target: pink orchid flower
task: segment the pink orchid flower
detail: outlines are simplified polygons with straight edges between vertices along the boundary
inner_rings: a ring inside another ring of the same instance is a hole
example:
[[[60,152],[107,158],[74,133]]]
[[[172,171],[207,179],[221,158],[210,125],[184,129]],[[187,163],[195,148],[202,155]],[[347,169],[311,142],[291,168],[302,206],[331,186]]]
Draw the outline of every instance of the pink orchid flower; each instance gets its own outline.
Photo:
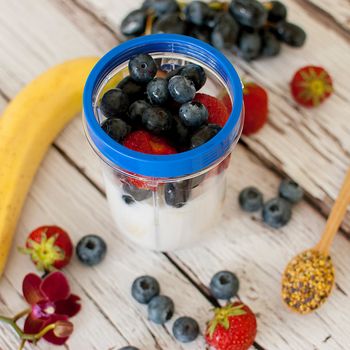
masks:
[[[31,307],[31,311],[26,318],[24,326],[24,332],[28,334],[36,334],[42,330],[48,325],[57,323],[61,325],[68,321],[69,318],[77,314],[81,310],[81,305],[79,304],[80,298],[75,295],[70,293],[70,288],[67,280],[62,272],[52,272],[42,280],[38,275],[31,273],[25,276],[22,287],[24,297]],[[61,345],[65,343],[70,336],[67,334],[58,332],[53,329],[45,334],[43,338],[49,342],[57,345]]]

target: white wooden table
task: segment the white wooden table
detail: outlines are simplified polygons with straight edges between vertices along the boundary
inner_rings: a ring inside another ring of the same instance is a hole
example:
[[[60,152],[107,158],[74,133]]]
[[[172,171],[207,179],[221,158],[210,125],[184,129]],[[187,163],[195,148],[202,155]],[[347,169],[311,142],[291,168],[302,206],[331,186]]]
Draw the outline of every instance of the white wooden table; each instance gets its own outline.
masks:
[[[109,251],[106,260],[96,268],[85,268],[75,259],[66,271],[74,292],[82,296],[83,310],[74,320],[76,330],[65,348],[75,350],[116,350],[130,343],[144,350],[207,349],[201,336],[194,344],[184,346],[176,342],[171,333],[171,320],[164,328],[147,322],[145,308],[135,303],[130,296],[130,286],[134,278],[145,273],[157,276],[164,292],[176,301],[176,315],[190,315],[200,322],[202,332],[213,305],[206,287],[215,271],[229,268],[239,276],[241,283],[239,297],[251,306],[258,316],[258,334],[254,348],[260,350],[326,350],[350,349],[350,213],[335,240],[332,253],[337,272],[336,287],[328,303],[313,315],[301,316],[289,312],[282,304],[280,296],[280,277],[285,265],[293,255],[316,242],[350,161],[350,82],[350,4],[348,0],[284,0],[289,10],[289,18],[304,27],[308,34],[308,41],[301,50],[284,47],[281,55],[274,59],[262,60],[249,64],[233,57],[233,62],[243,77],[252,78],[268,88],[270,100],[270,119],[265,128],[254,137],[243,139],[234,152],[229,178],[229,189],[222,224],[217,228],[213,240],[193,249],[167,254],[149,252],[133,246],[119,236],[109,214],[97,160],[85,140],[80,118],[76,118],[64,131],[51,148],[34,182],[21,217],[7,269],[0,282],[0,313],[11,315],[25,306],[21,293],[22,276],[35,269],[28,262],[28,258],[17,253],[16,246],[22,245],[28,232],[41,224],[58,224],[70,232],[75,242],[84,234],[93,233],[103,235],[108,243]],[[0,0],[0,110],[28,82],[45,69],[66,59],[86,55],[101,55],[120,42],[119,23],[125,14],[139,5],[139,0]],[[267,198],[275,194],[282,176],[289,176],[301,184],[307,193],[305,201],[296,207],[289,225],[277,232],[263,225],[259,216],[242,214],[237,205],[237,191],[248,185],[258,185]],[[307,110],[296,105],[290,97],[288,82],[296,69],[307,64],[324,65],[334,78],[335,94],[319,109]],[[0,350],[17,349],[19,339],[5,326],[0,324]],[[44,342],[39,342],[38,349],[55,349]]]

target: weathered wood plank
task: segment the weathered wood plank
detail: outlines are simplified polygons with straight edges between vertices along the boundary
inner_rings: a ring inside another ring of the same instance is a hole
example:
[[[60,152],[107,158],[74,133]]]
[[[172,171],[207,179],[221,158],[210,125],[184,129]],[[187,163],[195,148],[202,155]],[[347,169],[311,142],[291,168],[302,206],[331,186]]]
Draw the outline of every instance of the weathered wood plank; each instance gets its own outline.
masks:
[[[213,273],[224,268],[234,270],[241,279],[240,297],[251,305],[259,315],[259,330],[258,341],[269,349],[307,349],[313,346],[320,349],[329,349],[321,343],[330,333],[332,337],[326,344],[333,344],[332,349],[341,349],[348,332],[349,316],[340,312],[350,306],[350,283],[346,277],[349,243],[343,236],[336,237],[335,262],[338,271],[337,282],[346,295],[336,289],[328,304],[315,315],[304,317],[293,315],[282,307],[279,297],[279,279],[285,263],[297,252],[315,243],[325,220],[304,203],[295,209],[293,221],[282,231],[273,231],[263,226],[258,216],[245,215],[238,210],[236,200],[238,190],[247,185],[254,184],[260,186],[267,198],[275,194],[279,179],[262,165],[243,148],[239,146],[235,153],[230,171],[229,188],[223,222],[217,229],[213,240],[206,242],[202,246],[170,255],[198,284],[207,285]],[[191,312],[203,325],[208,315],[209,305],[173,268],[161,255],[147,252],[131,246],[118,236],[111,222],[105,200],[75,171],[64,162],[55,151],[51,151],[37,177],[24,211],[15,245],[20,245],[27,231],[41,223],[59,223],[72,232],[75,242],[81,234],[88,232],[103,233],[109,243],[110,250],[108,258],[104,264],[88,272],[75,261],[69,269],[69,275],[73,282],[73,289],[83,294],[85,304],[89,295],[122,333],[137,343],[138,337],[124,315],[124,311],[146,327],[141,315],[145,313],[130,300],[129,287],[133,278],[142,273],[151,273],[159,278],[165,291],[176,299],[180,299],[182,313],[189,312],[188,305],[192,305]],[[20,288],[18,278],[27,267],[27,259],[14,252],[5,275],[15,287]],[[93,308],[90,316],[82,312],[81,317],[88,320],[86,326],[88,333],[95,324],[91,320],[99,311]],[[165,335],[156,333],[157,329],[150,326],[162,348],[166,348],[164,341],[170,340]],[[72,342],[78,345],[80,340],[80,325]],[[153,348],[154,343],[141,343],[146,349]],[[305,329],[310,330],[312,336],[305,337]],[[141,330],[140,340],[146,336]],[[196,300],[194,311],[191,300]],[[177,289],[176,284],[181,284],[181,289]],[[121,308],[119,302],[126,306]],[[344,326],[338,327],[340,321]]]
[[[350,5],[349,1],[345,0],[338,0],[330,2],[326,0],[302,0],[313,5],[317,9],[321,10],[324,14],[332,18],[341,28],[350,33]]]
[[[218,231],[218,241],[214,244],[207,244],[202,247],[172,255],[173,259],[181,266],[199,283],[207,284],[212,273],[224,267],[231,268],[237,272],[241,278],[242,284],[241,297],[252,305],[256,311],[260,311],[259,324],[260,331],[258,341],[269,349],[308,349],[314,347],[321,349],[341,349],[347,340],[346,335],[349,318],[342,311],[349,307],[349,300],[338,288],[329,303],[316,315],[304,318],[289,314],[280,306],[277,286],[284,263],[296,252],[314,242],[325,221],[305,204],[297,208],[293,222],[287,228],[280,232],[273,232],[261,226],[259,222],[254,221],[236,211],[236,199],[237,191],[246,184],[255,183],[262,187],[265,193],[271,193],[276,190],[277,178],[259,164],[257,160],[241,149],[236,156],[237,163],[245,165],[239,170],[244,172],[231,173],[231,195],[232,201],[226,208],[225,219]],[[55,156],[49,155],[48,162],[52,156],[54,162],[44,166],[43,175],[39,179],[43,191],[39,190],[32,203],[27,205],[29,213],[25,221],[26,226],[18,237],[24,237],[25,232],[36,225],[41,224],[44,220],[64,223],[74,234],[76,238],[80,231],[93,230],[104,233],[108,225],[108,239],[114,239],[114,229],[110,225],[105,202],[92,190],[72,169],[68,170],[56,152],[51,152]],[[79,269],[75,272],[76,264],[69,271],[70,277],[79,276],[73,284],[74,290],[84,287],[92,294],[104,312],[112,313],[110,325],[123,323],[126,333],[130,335],[131,329],[127,319],[118,314],[118,305],[111,307],[117,298],[113,298],[113,293],[117,292],[123,302],[129,298],[126,281],[132,281],[131,275],[121,281],[120,286],[113,284],[105,289],[109,292],[101,293],[98,287],[94,286],[85,274]],[[90,167],[93,161],[82,137],[78,118],[56,143],[73,159],[99,184],[100,178],[97,168]],[[65,35],[70,35],[74,46],[71,50],[77,55],[85,51],[82,47],[88,47],[89,54],[101,50],[95,46],[96,39],[79,34],[79,40],[75,41],[74,37],[79,31],[77,25],[65,23],[65,16],[58,14],[47,3],[41,2],[42,7],[48,6],[48,13],[52,13],[51,22],[44,24],[50,26],[53,37],[44,44],[49,46],[48,54],[54,63],[57,53],[52,54],[55,44],[56,33],[53,29],[58,23],[66,25],[64,31]],[[252,68],[239,61],[240,68],[250,73],[257,79],[266,83],[274,95],[277,102],[271,105],[277,115],[279,111],[292,109],[288,102],[282,104],[284,96],[288,96],[284,87],[278,78],[283,67],[279,66],[276,75],[269,78],[264,70],[264,62],[254,64]],[[347,251],[348,245],[344,238],[337,237],[335,249],[337,253],[335,262],[338,270],[338,282],[341,289],[349,296],[349,283],[346,277],[347,268],[349,264]],[[6,86],[6,92],[12,96],[24,82],[21,69],[22,62],[14,58],[16,64],[6,73],[1,72],[0,79],[2,86]],[[49,64],[49,60],[37,60],[32,52],[27,47],[28,53],[27,60],[37,66],[33,67],[28,63],[28,69],[34,69],[26,78],[31,79],[37,71],[44,69]],[[297,161],[298,167],[302,168],[305,164],[300,161],[300,157],[290,160],[281,155],[283,164],[278,169],[291,174],[297,170],[290,171],[287,166]],[[142,330],[147,333],[147,337],[151,337],[138,313],[138,309],[128,300],[126,303],[137,320],[137,325],[141,324]],[[52,200],[57,194],[52,190],[56,185],[59,189],[58,197],[60,203],[68,204],[69,211],[63,211]],[[22,47],[24,39],[17,33],[7,36],[13,40],[13,46]],[[125,257],[127,262],[127,255],[134,251],[133,247],[125,248],[126,252],[119,250],[117,246],[112,252],[117,256]],[[106,274],[99,271],[93,271],[94,277],[96,272],[101,283],[112,283]],[[283,119],[282,130],[295,119],[302,119],[297,112],[290,120]],[[152,258],[152,263],[146,264],[142,261],[145,272],[154,271]],[[97,218],[91,218],[93,224],[89,222],[82,228],[81,223],[86,217],[90,218],[94,213]],[[74,186],[61,182],[71,176],[79,178],[73,181]],[[175,280],[171,280],[166,287],[170,294],[173,282],[184,279],[179,275]],[[266,138],[277,137],[270,124]],[[0,65],[6,67],[13,64],[9,56]],[[187,312],[190,298],[184,298],[183,310]],[[170,338],[157,334],[157,338],[163,343]],[[85,196],[80,202],[81,194],[86,192],[90,195],[85,203]],[[92,208],[89,200],[96,200],[98,204],[96,208]],[[7,340],[7,335],[3,347],[7,349],[12,340]],[[34,6],[34,16],[43,13]],[[342,123],[335,132],[343,134]],[[84,219],[77,220],[77,212],[82,213]],[[140,267],[132,264],[135,273],[140,271]],[[154,347],[154,340],[146,338],[151,340],[147,349]],[[266,158],[273,156],[269,153],[277,151],[268,149]],[[295,132],[298,138],[293,142],[301,142],[299,132]],[[54,174],[63,172],[61,178],[57,179]],[[278,165],[279,161],[272,159],[271,164]],[[333,180],[328,177],[322,180],[326,183]],[[233,236],[232,232],[240,233],[240,238]],[[21,263],[22,269],[18,270],[17,276],[23,272],[23,263]],[[65,50],[65,43],[59,45],[61,50]],[[82,343],[77,340],[72,339],[79,347]],[[272,143],[275,148],[281,147],[279,143]],[[340,323],[346,328],[335,329]],[[312,178],[306,185],[310,186],[314,183]],[[332,337],[325,343],[323,342],[331,333]],[[64,53],[59,53],[61,59],[66,57]],[[309,112],[305,120],[312,119]],[[16,276],[16,272],[11,272],[12,279]],[[284,65],[291,63],[285,58]],[[16,284],[15,288],[19,289],[19,279]],[[95,315],[96,310],[92,308],[91,314]],[[327,137],[325,150],[329,147]],[[143,252],[138,252],[137,256],[144,254],[148,255]],[[9,77],[13,74],[12,80],[4,79]],[[323,144],[315,144],[323,149]],[[323,195],[324,191],[320,190],[319,196]],[[113,345],[121,346],[116,341]],[[63,141],[64,137],[71,142]],[[34,24],[32,20],[28,20],[30,24]],[[69,137],[71,131],[74,138]],[[83,280],[82,286],[80,279],[81,275]],[[148,345],[148,343],[140,343],[140,345]],[[341,182],[341,176],[336,180]],[[165,276],[163,271],[159,276]],[[38,48],[33,51],[41,52]],[[261,148],[266,147],[262,142]],[[272,62],[268,61],[266,67]],[[343,112],[342,108],[337,112]],[[336,188],[337,184],[331,184]],[[115,261],[111,266],[115,267]],[[38,38],[35,33],[34,39]],[[283,147],[289,148],[282,143]],[[198,304],[203,305],[201,300]],[[314,166],[313,171],[318,168]],[[17,12],[13,11],[12,16]],[[274,249],[271,254],[271,247]],[[19,73],[19,77],[14,76]]]

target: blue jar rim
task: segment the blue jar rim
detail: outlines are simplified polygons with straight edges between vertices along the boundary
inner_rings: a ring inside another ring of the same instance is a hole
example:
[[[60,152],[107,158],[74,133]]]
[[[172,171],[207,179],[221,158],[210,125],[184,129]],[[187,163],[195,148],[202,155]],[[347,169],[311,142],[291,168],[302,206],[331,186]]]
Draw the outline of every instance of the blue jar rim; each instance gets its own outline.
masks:
[[[114,48],[102,57],[93,68],[88,77],[85,85],[83,97],[83,106],[85,121],[86,133],[93,147],[108,163],[116,166],[124,171],[143,176],[155,178],[172,178],[184,176],[200,172],[216,163],[230,151],[232,145],[239,137],[243,98],[242,86],[241,81],[231,62],[219,51],[212,46],[197,39],[182,35],[174,34],[152,34],[127,41]],[[95,94],[100,83],[109,72],[135,55],[143,53],[165,52],[182,54],[190,58],[199,60],[219,74],[233,98],[233,106],[231,114],[225,125],[217,135],[204,144],[194,149],[171,155],[154,155],[137,152],[127,148],[110,138],[102,129],[95,115],[93,104]]]

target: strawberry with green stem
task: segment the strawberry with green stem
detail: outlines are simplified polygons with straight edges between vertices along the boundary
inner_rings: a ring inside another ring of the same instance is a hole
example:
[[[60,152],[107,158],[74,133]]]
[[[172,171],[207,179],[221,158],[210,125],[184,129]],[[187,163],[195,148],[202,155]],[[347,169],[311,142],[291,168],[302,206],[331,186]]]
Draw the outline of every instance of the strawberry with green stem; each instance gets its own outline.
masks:
[[[208,324],[205,334],[206,342],[217,350],[246,350],[253,344],[257,330],[257,325],[255,316],[248,306],[240,302],[234,302],[222,307],[214,309],[215,314],[213,319]]]
[[[43,271],[48,272],[65,267],[70,261],[73,254],[73,245],[68,233],[59,227],[55,226],[41,226],[30,233],[27,238],[25,248],[20,248],[20,251],[26,254],[30,255],[31,259],[39,271]]]
[[[328,72],[324,68],[316,66],[305,66],[297,71],[294,76],[291,82],[291,92],[296,102],[306,107],[315,107],[319,105],[331,95],[333,91],[333,86],[332,79]]]

